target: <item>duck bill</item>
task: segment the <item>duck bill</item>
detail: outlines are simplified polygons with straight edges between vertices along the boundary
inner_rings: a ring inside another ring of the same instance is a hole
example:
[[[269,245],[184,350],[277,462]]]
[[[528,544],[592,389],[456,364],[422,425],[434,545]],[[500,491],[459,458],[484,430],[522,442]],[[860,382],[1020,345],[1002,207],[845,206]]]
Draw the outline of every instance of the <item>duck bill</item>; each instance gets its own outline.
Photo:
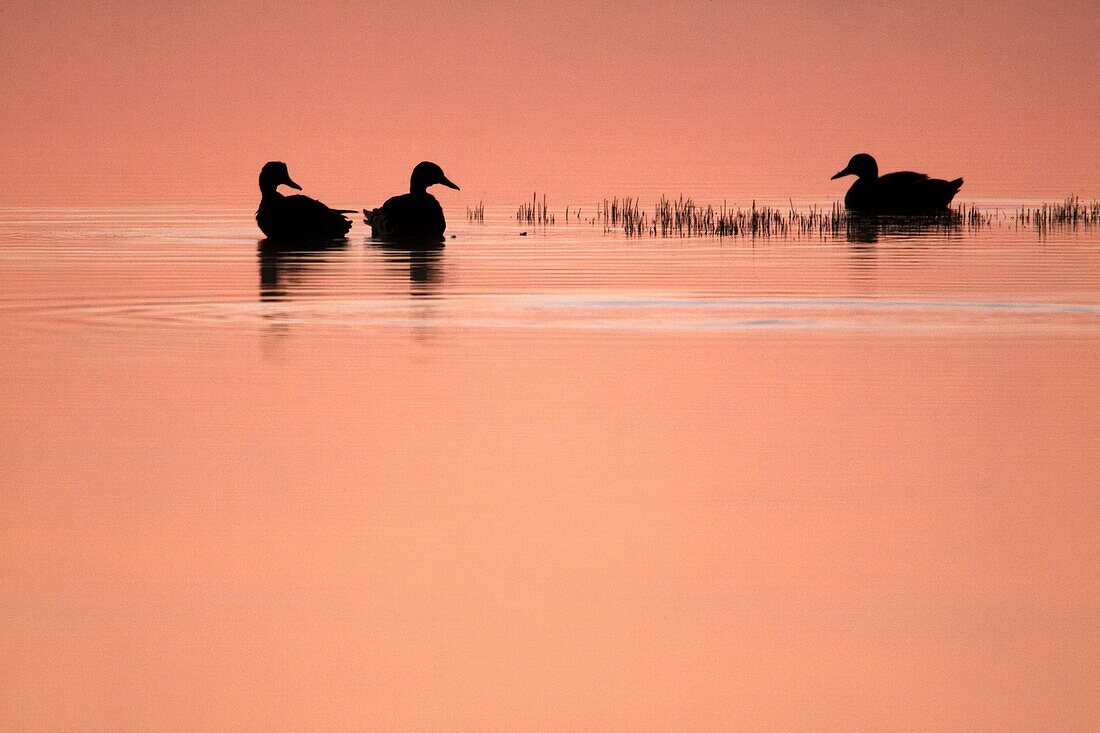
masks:
[[[291,179],[287,177],[283,184],[289,187],[299,191],[303,190],[301,186],[296,183]]]
[[[446,186],[455,190],[460,190],[459,186],[455,184],[448,179],[444,176],[441,181],[439,181],[440,184]]]
[[[835,180],[848,175],[851,175],[852,173],[849,168],[845,168],[832,176],[830,180]]]

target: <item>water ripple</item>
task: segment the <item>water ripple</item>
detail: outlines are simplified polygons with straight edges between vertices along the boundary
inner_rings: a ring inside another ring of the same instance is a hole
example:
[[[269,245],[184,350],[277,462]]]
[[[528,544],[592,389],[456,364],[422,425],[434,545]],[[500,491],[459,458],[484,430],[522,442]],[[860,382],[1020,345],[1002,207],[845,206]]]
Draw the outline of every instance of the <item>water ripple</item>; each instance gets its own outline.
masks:
[[[144,210],[2,210],[0,214],[0,314],[8,329],[108,329],[133,332],[183,328],[265,330],[273,324],[318,332],[358,328],[550,329],[642,331],[895,330],[1095,331],[1100,323],[1100,235],[1070,229],[1040,237],[1017,226],[991,226],[975,232],[924,232],[882,236],[876,241],[824,241],[808,237],[759,241],[711,238],[633,239],[581,223],[533,229],[521,238],[518,224],[500,216],[483,225],[457,222],[445,249],[413,251],[381,247],[360,236],[318,251],[272,251],[259,243],[249,212],[168,208]]]

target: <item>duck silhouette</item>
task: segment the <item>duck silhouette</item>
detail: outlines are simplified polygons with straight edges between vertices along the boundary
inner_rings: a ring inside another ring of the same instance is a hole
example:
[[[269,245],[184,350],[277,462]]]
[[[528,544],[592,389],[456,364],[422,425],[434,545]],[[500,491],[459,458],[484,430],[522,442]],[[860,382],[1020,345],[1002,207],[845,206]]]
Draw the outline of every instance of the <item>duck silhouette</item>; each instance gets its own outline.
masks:
[[[372,210],[364,209],[365,222],[372,227],[372,236],[378,239],[389,240],[438,240],[442,238],[446,228],[446,221],[442,208],[434,196],[427,192],[428,187],[438,184],[457,190],[458,186],[449,180],[437,164],[425,161],[416,165],[411,174],[409,193],[389,198],[382,206]]]
[[[919,214],[934,213],[946,210],[964,182],[961,177],[950,181],[929,178],[926,174],[907,171],[889,173],[879,177],[877,162],[870,154],[860,153],[852,157],[845,168],[832,176],[833,180],[849,175],[856,175],[857,179],[845,195],[845,207],[851,211],[874,214]]]
[[[272,160],[264,165],[259,176],[261,199],[256,215],[257,224],[263,233],[271,240],[320,240],[344,237],[351,228],[351,221],[343,215],[355,210],[335,210],[316,200],[303,195],[284,196],[277,189],[282,184],[300,191],[301,187],[290,178],[286,164]]]

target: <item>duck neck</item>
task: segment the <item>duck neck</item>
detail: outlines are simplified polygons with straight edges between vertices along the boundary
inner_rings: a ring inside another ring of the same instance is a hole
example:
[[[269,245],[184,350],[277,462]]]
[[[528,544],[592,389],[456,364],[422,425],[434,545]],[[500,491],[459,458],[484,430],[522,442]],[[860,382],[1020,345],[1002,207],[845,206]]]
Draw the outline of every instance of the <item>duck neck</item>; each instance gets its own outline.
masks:
[[[260,187],[262,200],[268,200],[282,197],[282,194],[278,192],[276,185],[261,183]]]
[[[410,178],[410,193],[419,196],[427,195],[427,188],[435,182],[428,179],[430,178],[415,170],[413,174]]]

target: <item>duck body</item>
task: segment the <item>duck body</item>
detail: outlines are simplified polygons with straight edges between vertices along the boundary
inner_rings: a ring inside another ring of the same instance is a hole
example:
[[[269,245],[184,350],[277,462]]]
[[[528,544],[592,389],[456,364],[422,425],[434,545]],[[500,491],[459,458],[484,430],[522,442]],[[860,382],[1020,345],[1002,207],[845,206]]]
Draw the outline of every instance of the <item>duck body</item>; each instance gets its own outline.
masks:
[[[372,228],[372,237],[389,240],[404,239],[442,239],[446,228],[446,221],[442,207],[434,196],[426,192],[405,194],[392,197],[385,201],[382,206],[372,210],[364,210],[365,220]]]
[[[256,220],[259,227],[268,238],[280,240],[293,239],[322,239],[343,238],[353,225],[342,211],[334,210],[316,200],[304,195],[284,196],[278,193],[273,196],[262,199],[256,214]]]
[[[283,163],[271,162],[264,166],[260,176],[261,200],[256,213],[257,225],[268,238],[275,241],[336,239],[345,237],[351,227],[351,221],[344,215],[352,210],[335,210],[316,200],[304,195],[285,196],[277,190],[280,184],[301,190],[300,186],[291,180]]]
[[[410,192],[387,199],[380,207],[371,210],[363,209],[364,221],[372,227],[372,237],[388,241],[414,240],[425,241],[438,241],[442,239],[447,226],[442,207],[434,196],[426,191],[429,186],[439,184],[458,190],[458,186],[449,180],[438,165],[423,161],[414,168],[410,181]]]
[[[946,211],[964,182],[962,178],[951,180],[933,179],[925,174],[908,171],[895,172],[879,176],[877,162],[869,154],[858,154],[852,158],[846,168],[834,175],[833,180],[848,175],[856,175],[857,179],[845,194],[845,206],[849,211],[872,214],[918,215]]]

